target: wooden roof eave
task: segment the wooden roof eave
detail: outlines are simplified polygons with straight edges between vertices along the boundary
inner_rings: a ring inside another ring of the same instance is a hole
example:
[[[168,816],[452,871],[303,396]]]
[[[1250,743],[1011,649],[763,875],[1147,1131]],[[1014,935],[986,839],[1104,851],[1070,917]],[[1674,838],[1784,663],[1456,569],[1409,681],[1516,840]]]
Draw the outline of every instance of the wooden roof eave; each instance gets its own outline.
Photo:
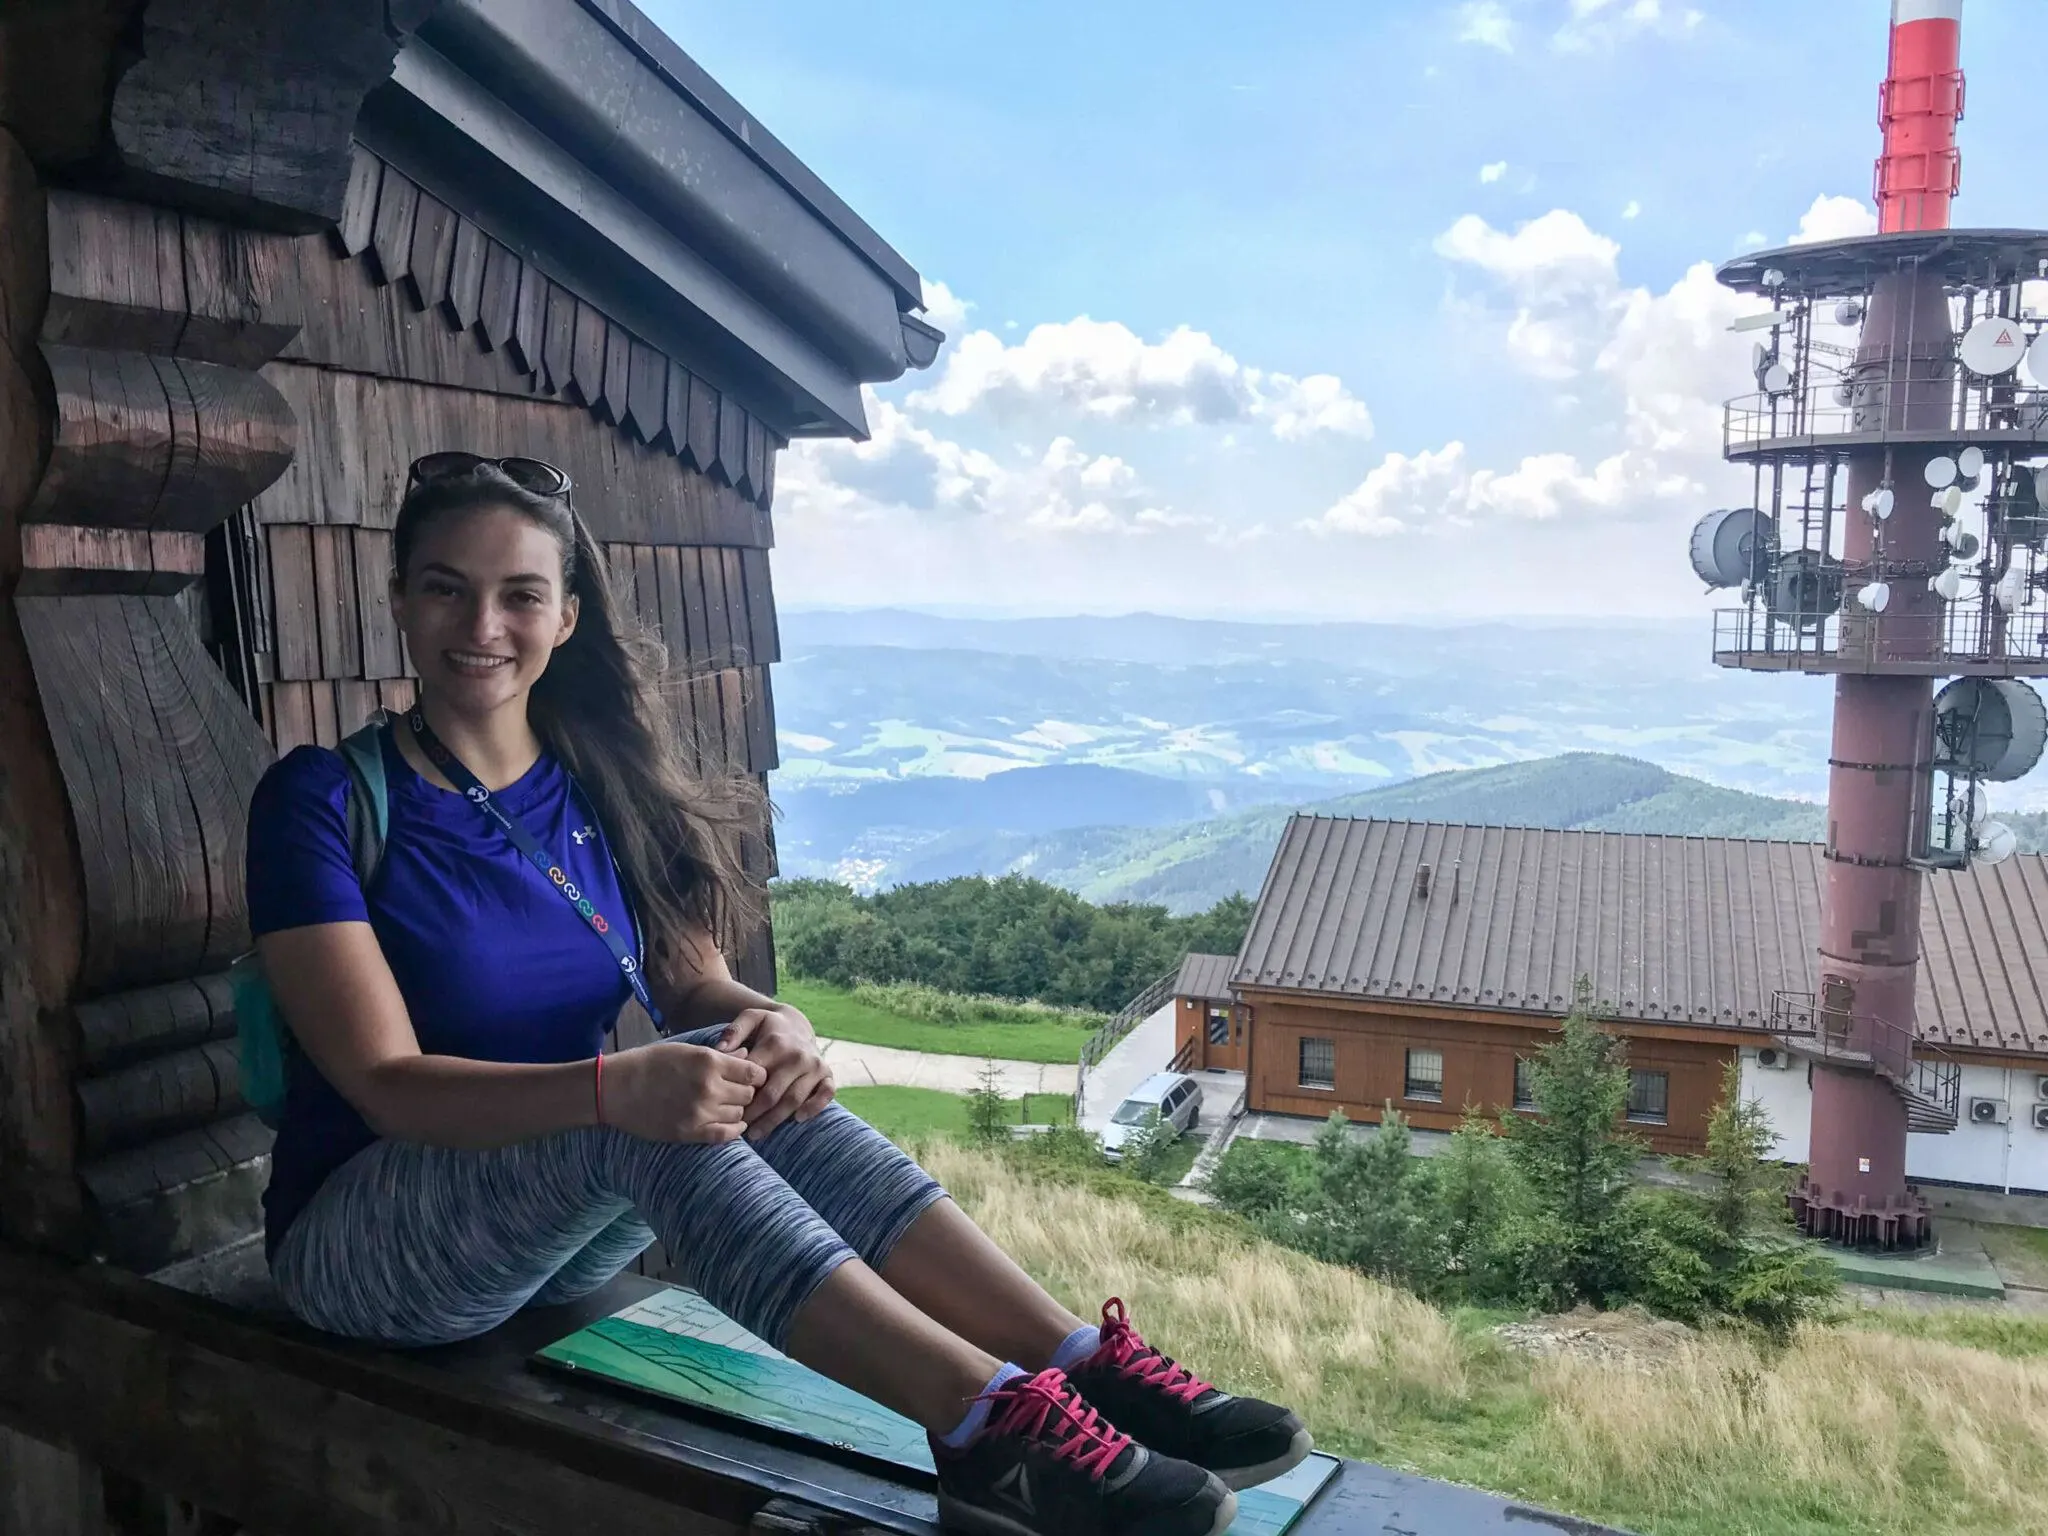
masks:
[[[717,383],[740,394],[783,435],[868,436],[859,375],[824,351],[793,322],[748,291],[639,204],[503,105],[431,48],[416,41],[396,61],[391,87],[426,113],[395,114],[390,103],[373,96],[356,131],[365,146],[446,198],[465,188],[470,196],[450,204],[512,248],[537,256],[544,267],[664,352],[695,358],[715,355],[722,365]],[[488,207],[476,192],[486,184],[461,163],[480,152],[503,170],[544,213],[500,199]],[[422,115],[443,132],[422,133]]]

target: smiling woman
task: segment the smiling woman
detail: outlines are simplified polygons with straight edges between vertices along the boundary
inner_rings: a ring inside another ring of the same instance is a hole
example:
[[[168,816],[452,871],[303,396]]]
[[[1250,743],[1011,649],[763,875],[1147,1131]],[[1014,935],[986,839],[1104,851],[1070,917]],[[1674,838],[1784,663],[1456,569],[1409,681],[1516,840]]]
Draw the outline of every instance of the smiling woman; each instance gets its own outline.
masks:
[[[588,1296],[661,1237],[677,1274],[738,1323],[817,1370],[920,1422],[932,1435],[946,1523],[997,1532],[1213,1536],[1233,1519],[1234,1493],[1306,1457],[1310,1437],[1293,1413],[1249,1399],[1225,1398],[1156,1362],[1120,1315],[1100,1331],[1067,1311],[994,1246],[915,1162],[843,1106],[805,1014],[734,980],[718,940],[750,900],[735,844],[757,810],[749,784],[694,779],[664,715],[652,653],[621,620],[602,555],[568,501],[569,478],[536,461],[438,453],[416,464],[394,530],[393,611],[420,679],[415,708],[349,745],[382,764],[388,820],[380,859],[358,863],[350,821],[355,771],[323,748],[300,747],[266,774],[250,811],[248,905],[265,972],[293,1040],[266,1205],[271,1272],[286,1306],[316,1328],[393,1346],[469,1339],[528,1305]],[[629,995],[675,1036],[606,1057],[601,1042]],[[1030,1466],[1032,1498],[1007,1515],[986,1509]],[[1076,1391],[1112,1395],[1129,1429],[1111,1429]]]

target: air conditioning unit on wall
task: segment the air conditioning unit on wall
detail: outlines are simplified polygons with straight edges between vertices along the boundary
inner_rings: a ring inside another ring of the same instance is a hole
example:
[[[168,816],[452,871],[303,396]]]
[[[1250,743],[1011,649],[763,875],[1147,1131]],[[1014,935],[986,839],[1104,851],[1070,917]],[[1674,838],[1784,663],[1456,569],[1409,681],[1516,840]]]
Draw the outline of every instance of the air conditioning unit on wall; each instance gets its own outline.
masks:
[[[2004,1100],[1985,1098],[1972,1098],[1969,1102],[1968,1112],[1971,1123],[1983,1125],[2005,1124],[2008,1120],[2008,1106]]]
[[[2037,1103],[2032,1110],[2032,1122],[2035,1129],[2048,1130],[2048,1103]]]
[[[2043,1100],[2048,1100],[2048,1074],[2040,1074],[2036,1076],[2037,1096]]]
[[[1771,1070],[1787,1070],[1791,1066],[1790,1053],[1781,1047],[1765,1046],[1756,1050],[1756,1061],[1760,1068]]]

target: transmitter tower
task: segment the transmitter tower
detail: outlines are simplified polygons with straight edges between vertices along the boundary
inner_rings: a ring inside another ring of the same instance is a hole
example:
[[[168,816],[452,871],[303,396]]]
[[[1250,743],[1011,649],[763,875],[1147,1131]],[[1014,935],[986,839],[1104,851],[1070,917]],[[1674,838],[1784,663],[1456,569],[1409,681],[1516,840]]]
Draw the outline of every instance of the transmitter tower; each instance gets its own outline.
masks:
[[[2048,741],[2048,713],[2026,678],[2048,675],[2048,318],[2048,231],[1950,228],[1950,204],[1961,183],[1955,130],[1965,107],[1960,55],[1961,0],[1894,0],[1888,72],[1878,100],[1884,147],[1874,174],[1880,233],[1754,253],[1722,266],[1720,281],[1770,306],[1735,325],[1753,336],[1754,390],[1726,406],[1724,456],[1753,472],[1752,505],[1709,513],[1692,532],[1692,564],[1702,579],[1739,597],[1715,615],[1714,660],[1723,667],[1827,674],[1835,678],[1821,929],[1813,991],[1778,994],[1771,1027],[1812,1069],[1810,1173],[1791,1199],[1806,1231],[1850,1243],[1925,1244],[1930,1236],[1927,1208],[1906,1180],[1907,1135],[1955,1129],[1960,1068],[1915,1033],[1920,893],[1928,872],[2010,856],[2013,833],[1987,817],[1984,786],[2027,773]]]

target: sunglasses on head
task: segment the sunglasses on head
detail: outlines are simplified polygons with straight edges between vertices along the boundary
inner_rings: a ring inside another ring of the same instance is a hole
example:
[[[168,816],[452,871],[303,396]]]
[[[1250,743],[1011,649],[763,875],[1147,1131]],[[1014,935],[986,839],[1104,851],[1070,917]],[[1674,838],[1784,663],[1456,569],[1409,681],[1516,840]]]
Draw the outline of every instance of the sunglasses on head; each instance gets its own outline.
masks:
[[[521,489],[545,497],[564,496],[571,488],[570,476],[554,465],[529,457],[494,458],[463,451],[446,451],[425,455],[413,461],[408,472],[408,486],[469,475],[482,466],[494,467]]]

